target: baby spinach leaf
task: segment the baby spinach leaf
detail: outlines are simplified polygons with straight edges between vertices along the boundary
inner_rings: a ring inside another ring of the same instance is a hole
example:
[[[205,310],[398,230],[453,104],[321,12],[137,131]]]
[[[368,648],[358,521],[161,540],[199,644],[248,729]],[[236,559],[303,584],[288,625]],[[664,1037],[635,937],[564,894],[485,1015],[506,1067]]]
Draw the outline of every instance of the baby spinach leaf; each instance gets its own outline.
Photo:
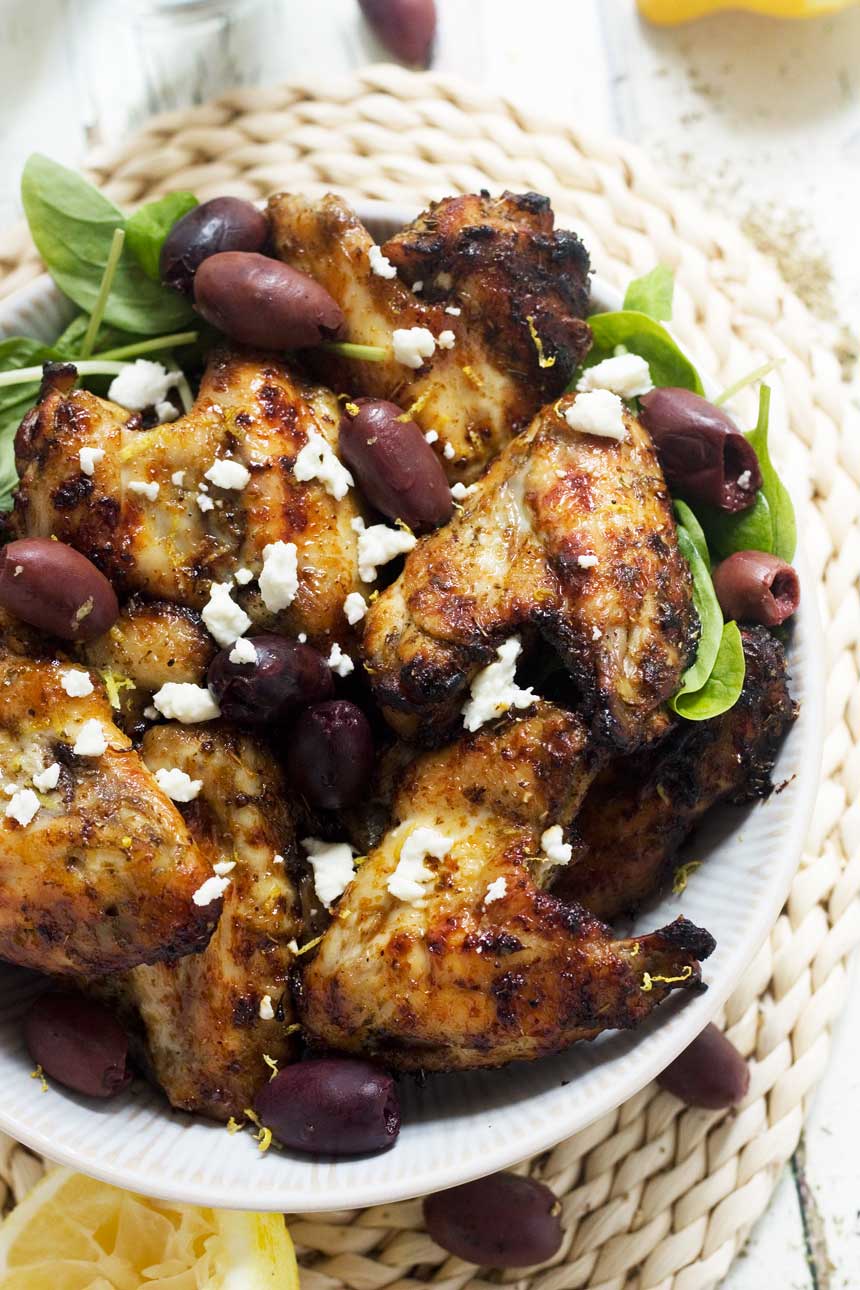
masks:
[[[763,480],[761,492],[764,496],[769,508],[773,534],[771,552],[790,564],[796,549],[796,522],[792,500],[771,461],[768,444],[770,397],[770,388],[763,384],[760,389],[758,417],[756,427],[745,436],[756,451]]]
[[[639,355],[648,361],[653,383],[658,386],[675,386],[688,389],[698,394],[704,393],[701,380],[694,366],[682,352],[667,330],[657,321],[643,312],[630,310],[591,315],[588,320],[593,336],[593,346],[586,361],[587,367],[614,355],[616,346],[621,345],[631,352]]]
[[[643,313],[656,320],[671,321],[674,287],[674,277],[672,271],[665,265],[659,264],[647,274],[630,282],[624,298],[623,307],[624,311],[637,311]]]
[[[679,549],[690,565],[693,581],[693,598],[700,622],[700,636],[696,655],[693,662],[684,673],[679,690],[670,702],[670,706],[682,716],[678,703],[681,699],[702,689],[710,676],[719,652],[723,626],[723,616],[714,589],[708,566],[702,558],[696,542],[683,524],[679,524],[677,532]]]
[[[115,230],[126,226],[124,214],[82,177],[37,153],[26,162],[22,178],[22,202],[33,239],[56,285],[82,309],[90,313],[95,305]],[[194,317],[190,305],[181,295],[150,281],[128,248],[124,247],[105,312],[105,321],[123,330],[145,335],[174,331],[188,324]]]
[[[709,571],[711,567],[710,556],[706,536],[696,516],[687,504],[682,499],[674,499],[674,511],[678,524],[684,527],[694,544],[699,555]]]
[[[189,192],[173,192],[141,207],[127,218],[125,229],[128,247],[148,277],[156,282],[160,282],[159,261],[162,244],[175,223],[198,204],[197,198]]]
[[[7,511],[11,508],[13,491],[18,481],[14,457],[14,437],[22,419],[33,405],[38,394],[40,382],[34,381],[18,385],[0,388],[0,511]],[[57,349],[28,338],[12,337],[0,342],[0,371],[15,371],[58,359],[63,356]]]
[[[712,670],[704,685],[694,693],[679,692],[672,701],[672,706],[677,714],[686,720],[697,721],[708,720],[720,715],[733,707],[741,695],[745,676],[745,660],[741,635],[737,623],[730,621],[723,626],[719,646]]]

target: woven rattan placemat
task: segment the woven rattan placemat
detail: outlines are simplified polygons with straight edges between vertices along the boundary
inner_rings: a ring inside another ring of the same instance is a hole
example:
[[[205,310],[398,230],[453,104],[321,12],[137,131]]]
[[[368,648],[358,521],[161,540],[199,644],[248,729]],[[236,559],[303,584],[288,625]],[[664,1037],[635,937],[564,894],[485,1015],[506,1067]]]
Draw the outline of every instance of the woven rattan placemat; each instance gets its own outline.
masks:
[[[853,805],[860,780],[860,597],[860,448],[843,427],[846,399],[831,341],[767,261],[736,231],[666,185],[642,153],[620,140],[597,139],[441,75],[382,65],[335,84],[314,78],[271,89],[238,91],[203,107],[159,117],[123,148],[91,157],[91,171],[110,196],[127,205],[172,188],[260,196],[280,187],[414,203],[480,187],[534,189],[550,195],[559,217],[584,235],[598,273],[619,287],[660,260],[676,270],[676,332],[702,365],[728,382],[765,360],[780,359],[790,418],[790,443],[782,445],[809,486],[811,505],[802,527],[805,552],[820,583],[827,656],[827,731],[822,782],[810,838],[786,908],[728,1004],[723,1019],[733,1041],[751,1059],[752,1083],[743,1106],[729,1114],[687,1109],[653,1085],[589,1128],[523,1167],[549,1183],[562,1200],[566,1239],[554,1263],[528,1274],[485,1274],[442,1251],[423,1231],[420,1202],[290,1219],[303,1266],[303,1290],[405,1290],[420,1283],[455,1290],[506,1280],[539,1290],[703,1290],[718,1283],[768,1202],[780,1172],[797,1144],[809,1096],[828,1062],[831,1024],[842,1008],[849,955],[860,937],[860,804]],[[0,232],[0,296],[39,271],[24,229]],[[37,1158],[0,1134],[0,1174],[12,1200],[21,1196],[41,1170]]]

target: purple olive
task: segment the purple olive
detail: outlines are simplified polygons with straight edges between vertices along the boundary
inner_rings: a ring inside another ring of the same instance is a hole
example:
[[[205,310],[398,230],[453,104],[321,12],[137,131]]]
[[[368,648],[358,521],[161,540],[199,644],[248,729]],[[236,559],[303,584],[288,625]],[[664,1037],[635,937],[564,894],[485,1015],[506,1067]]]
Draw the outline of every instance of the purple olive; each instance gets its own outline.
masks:
[[[348,700],[332,700],[308,708],[300,714],[290,730],[286,758],[288,769],[297,788],[313,806],[323,809],[338,809],[355,804],[361,797],[369,781],[373,769],[374,749],[370,724],[361,709]]]
[[[47,538],[26,538],[11,542],[0,550],[0,606],[30,625],[64,640],[90,641],[112,627],[120,613],[117,598],[108,580],[89,559],[72,547]]]
[[[709,1024],[697,1037],[657,1078],[657,1083],[688,1105],[710,1109],[722,1109],[740,1102],[749,1090],[750,1074],[746,1061],[735,1047],[713,1024]]]
[[[262,1087],[254,1100],[254,1110],[262,1122],[284,1146],[295,1150],[340,1156],[387,1150],[395,1143],[400,1129],[400,1106],[393,1079],[387,1072],[363,1060],[331,1057],[310,1060],[289,1066]]]
[[[450,519],[453,509],[452,495],[441,463],[414,420],[403,420],[404,414],[397,405],[389,401],[361,398],[353,405],[348,405],[342,416],[339,441],[343,458],[354,471],[363,492],[372,505],[389,518],[403,520],[410,528],[420,531],[434,528]],[[359,408],[355,415],[350,414],[350,406]]]
[[[195,306],[204,319],[239,343],[262,348],[281,350],[315,346],[322,340],[336,336],[344,326],[344,316],[339,306],[324,288],[311,277],[275,259],[249,252],[228,251],[215,254],[204,260],[197,271],[194,284]]]
[[[778,626],[795,613],[800,601],[800,588],[798,576],[793,567],[775,555],[752,550],[745,550],[733,554],[716,566],[712,574],[714,588],[725,618],[746,622],[753,622],[769,627]]]
[[[212,199],[193,208],[172,227],[162,246],[160,257],[160,275],[163,283],[188,295],[192,294],[196,271],[204,260],[215,254],[230,251],[260,252],[265,245],[269,231],[268,219],[250,202],[236,197],[226,196]]]
[[[34,1002],[24,1019],[24,1038],[31,1057],[47,1075],[74,1091],[95,1097],[108,1098],[120,1093],[132,1079],[126,1066],[128,1045],[125,1033],[109,1011],[100,1004],[75,993],[63,992],[43,995]]]
[[[378,38],[394,56],[405,62],[422,66],[428,65],[436,27],[436,11],[435,0],[359,0],[362,12]]]
[[[545,1185],[533,1179],[506,1173],[499,1173],[426,1197],[423,1204],[424,1218],[428,1233],[438,1245],[467,1262],[488,1267],[522,1267],[544,1262],[557,1252],[562,1242],[561,1206],[555,1194]]]
[[[762,486],[762,477],[755,450],[725,411],[690,391],[682,388],[662,387],[640,397],[640,420],[651,435],[669,487],[696,501],[707,503],[727,512],[741,511],[754,504],[756,491]]]
[[[234,663],[229,660],[230,649],[223,650],[214,657],[208,671],[208,683],[218,699],[222,715],[228,720],[244,725],[266,725],[282,720],[286,714],[301,706],[330,698],[334,690],[331,670],[321,655],[312,647],[272,634],[261,634],[247,639],[257,653],[257,663]]]

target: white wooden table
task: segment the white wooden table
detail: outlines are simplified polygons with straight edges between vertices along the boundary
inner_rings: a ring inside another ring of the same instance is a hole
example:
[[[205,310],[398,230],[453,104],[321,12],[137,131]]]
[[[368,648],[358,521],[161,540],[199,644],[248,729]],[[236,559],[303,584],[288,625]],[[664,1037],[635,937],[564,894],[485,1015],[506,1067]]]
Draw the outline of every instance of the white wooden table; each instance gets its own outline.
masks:
[[[434,66],[479,82],[536,108],[626,136],[644,145],[661,161],[671,182],[689,187],[732,216],[781,259],[787,275],[809,301],[857,335],[860,330],[860,255],[856,246],[860,208],[860,9],[811,23],[776,22],[741,14],[724,15],[682,28],[655,31],[637,18],[632,0],[450,0],[437,0],[441,17]],[[25,155],[37,148],[73,165],[91,142],[118,139],[155,111],[205,99],[232,85],[274,82],[311,68],[339,72],[385,56],[359,19],[354,0],[225,0],[212,23],[171,29],[141,19],[146,0],[0,0],[0,222],[18,216],[17,179]],[[760,1290],[766,1282],[783,1290],[832,1290],[860,1285],[860,1068],[856,1059],[860,996],[845,1019],[830,1072],[819,1093],[800,1158],[726,1283],[726,1290]]]

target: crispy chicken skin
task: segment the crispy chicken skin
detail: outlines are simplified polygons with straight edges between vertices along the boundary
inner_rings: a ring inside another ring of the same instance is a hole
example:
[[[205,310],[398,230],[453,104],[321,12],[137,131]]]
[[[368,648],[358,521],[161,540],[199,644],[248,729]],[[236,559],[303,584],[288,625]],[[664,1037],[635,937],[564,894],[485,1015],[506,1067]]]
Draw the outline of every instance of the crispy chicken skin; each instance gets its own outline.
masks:
[[[699,962],[714,948],[711,936],[684,920],[636,941],[613,941],[609,929],[577,905],[566,905],[539,889],[534,877],[543,829],[573,817],[594,773],[595,761],[584,725],[576,715],[541,702],[524,718],[499,722],[438,751],[424,754],[406,768],[395,795],[389,828],[345,892],[335,918],[302,979],[299,1000],[307,1040],[319,1046],[374,1055],[396,1069],[439,1070],[497,1066],[515,1059],[532,1059],[608,1029],[638,1025],[674,986],[694,986],[700,979]],[[424,861],[434,872],[419,906],[398,899],[386,889],[406,839],[420,826],[438,830],[451,842],[444,859]],[[487,900],[489,884],[496,883],[495,898]]]
[[[425,737],[456,722],[471,678],[492,659],[499,643],[514,633],[537,630],[558,650],[576,686],[579,709],[588,716],[599,739],[631,751],[652,735],[662,703],[674,692],[694,650],[698,630],[688,566],[678,550],[671,504],[650,438],[632,414],[624,414],[629,436],[625,443],[570,430],[562,414],[573,395],[544,408],[529,428],[503,451],[449,525],[422,539],[407,558],[401,574],[370,607],[362,646],[374,690],[390,721],[404,734]]]
[[[47,973],[96,975],[176,957],[203,948],[219,915],[220,902],[201,909],[191,898],[212,871],[207,858],[195,844],[179,812],[158,787],[152,775],[112,720],[111,708],[95,674],[93,694],[71,699],[60,682],[73,665],[30,639],[27,658],[13,653],[7,642],[0,647],[0,771],[5,785],[32,788],[32,776],[57,761],[61,768],[56,789],[39,794],[42,807],[26,827],[0,813],[0,958]],[[95,719],[100,723],[109,745],[102,756],[75,755],[72,748],[84,722]]]
[[[634,910],[670,879],[676,851],[702,817],[718,801],[748,802],[768,795],[772,789],[770,774],[780,743],[794,718],[795,708],[788,692],[784,652],[780,642],[762,627],[744,627],[742,633],[746,663],[745,685],[738,703],[721,717],[701,722],[680,721],[664,742],[631,758],[616,759],[602,771],[587,794],[573,830],[574,852],[570,864],[557,871],[553,892],[563,900],[578,901],[601,918],[610,919]]]
[[[403,264],[410,263],[410,283],[422,275],[411,270],[431,223],[437,224],[433,265],[462,286],[455,291],[459,316],[446,313],[442,303],[428,303],[397,278],[385,279],[372,271],[369,255],[374,240],[343,200],[331,194],[315,202],[291,193],[270,198],[269,211],[277,254],[294,267],[310,274],[337,300],[345,315],[347,340],[391,348],[393,330],[425,327],[436,337],[449,330],[455,338],[452,348],[440,348],[417,370],[391,359],[379,363],[347,360],[320,350],[306,355],[323,381],[339,392],[393,400],[412,413],[421,429],[439,433],[435,446],[451,481],[473,481],[510,437],[526,425],[542,402],[558,395],[590,346],[590,331],[584,319],[588,302],[588,256],[573,234],[552,233],[553,218],[547,200],[531,193],[519,198],[507,193],[495,203],[483,198],[455,198],[439,204],[388,244]],[[542,367],[526,318],[531,315],[552,366]]]
[[[294,849],[293,827],[282,776],[271,755],[256,740],[225,727],[182,727],[171,724],[151,728],[143,739],[142,756],[150,769],[178,767],[204,783],[198,798],[181,808],[189,831],[211,864],[234,861],[218,924],[206,950],[173,963],[140,968],[111,979],[101,991],[142,1036],[145,1064],[174,1107],[225,1120],[251,1106],[256,1089],[271,1076],[262,1054],[282,1064],[290,1059],[295,1040],[285,1029],[295,1018],[286,979],[293,957],[287,943],[303,936],[291,866]],[[268,994],[275,1018],[260,1018],[260,1004]]]
[[[292,465],[313,430],[336,448],[340,413],[333,394],[305,381],[274,356],[220,351],[212,354],[194,406],[187,416],[150,430],[142,430],[139,417],[85,391],[70,389],[70,378],[49,371],[40,401],[23,421],[16,438],[16,460],[21,477],[12,524],[15,536],[55,536],[81,550],[100,567],[120,594],[138,592],[200,610],[208,600],[211,583],[228,580],[241,565],[259,575],[265,546],[276,541],[294,542],[298,549],[299,589],[291,605],[275,615],[266,608],[254,582],[233,592],[257,627],[295,635],[304,630],[315,643],[349,639],[342,603],[351,590],[367,590],[357,570],[357,537],[349,522],[362,513],[356,489],[337,502],[318,480],[296,481]],[[203,478],[215,459],[228,456],[246,466],[252,477],[243,489],[223,489]],[[80,470],[79,451],[84,446],[103,448],[106,454],[89,477]],[[132,482],[158,483],[158,496],[153,500],[129,488]],[[213,506],[204,512],[197,503],[200,483]]]

